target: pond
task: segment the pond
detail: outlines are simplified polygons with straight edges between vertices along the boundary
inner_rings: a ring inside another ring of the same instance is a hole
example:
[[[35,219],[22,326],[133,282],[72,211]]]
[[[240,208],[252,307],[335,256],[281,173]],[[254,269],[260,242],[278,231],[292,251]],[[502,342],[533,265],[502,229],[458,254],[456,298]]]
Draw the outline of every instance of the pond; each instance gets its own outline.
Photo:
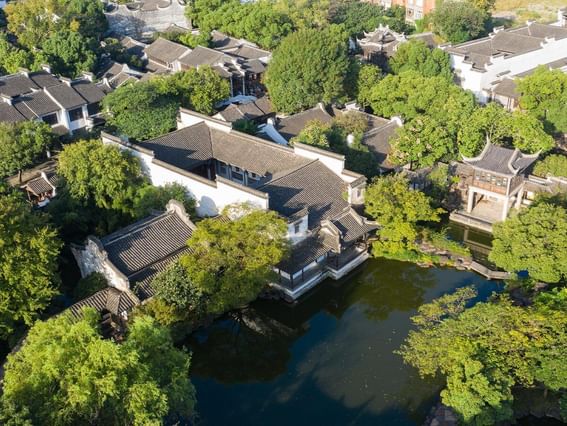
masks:
[[[500,283],[488,281],[473,273],[439,268],[424,269],[412,264],[372,258],[341,282],[326,281],[295,305],[272,301],[258,301],[240,315],[219,320],[209,327],[193,334],[185,344],[193,353],[192,376],[198,395],[199,425],[421,425],[437,400],[441,384],[432,380],[421,379],[414,369],[403,364],[401,357],[393,352],[402,344],[411,327],[410,318],[422,304],[465,285],[475,285],[482,300],[503,287]]]

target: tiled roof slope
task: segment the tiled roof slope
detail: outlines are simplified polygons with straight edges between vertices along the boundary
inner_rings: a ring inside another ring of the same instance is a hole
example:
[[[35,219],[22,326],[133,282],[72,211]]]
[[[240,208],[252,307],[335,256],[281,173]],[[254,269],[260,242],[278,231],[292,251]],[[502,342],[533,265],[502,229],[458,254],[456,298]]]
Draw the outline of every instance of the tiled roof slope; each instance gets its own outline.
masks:
[[[496,33],[484,38],[467,42],[446,48],[448,52],[465,56],[465,60],[473,64],[473,67],[480,70],[484,69],[485,65],[490,63],[491,56],[501,54],[505,56],[523,54],[540,49],[546,38],[562,39],[567,38],[567,28],[544,24],[532,23],[526,26],[514,29],[505,30],[501,30]]]
[[[104,237],[101,241],[108,255],[109,260],[124,274],[129,277],[187,247],[186,244],[192,233],[192,228],[186,223],[174,212],[167,212],[159,216],[147,218],[115,233]]]
[[[309,229],[317,228],[322,220],[334,218],[347,210],[350,206],[343,195],[347,190],[345,182],[317,159],[304,166],[278,179],[273,180],[260,187],[259,190],[268,193],[270,198],[270,208],[285,216],[289,216],[306,207],[309,214]]]
[[[308,123],[315,120],[318,120],[324,123],[329,123],[333,118],[325,109],[322,105],[317,105],[316,107],[284,118],[280,119],[277,128],[278,132],[288,141],[299,134]]]
[[[151,44],[145,48],[145,52],[149,59],[154,59],[164,63],[172,63],[181,57],[190,53],[192,50],[185,46],[160,37]]]
[[[93,308],[101,313],[105,311],[111,312],[113,314],[118,315],[124,312],[130,311],[132,308],[140,303],[138,299],[131,293],[118,290],[112,287],[107,287],[84,299],[76,303],[69,307],[69,312],[77,318],[81,317],[84,308]]]
[[[527,155],[522,153],[518,150],[498,146],[491,143],[487,143],[481,154],[473,158],[464,158],[463,161],[467,164],[480,169],[510,176],[519,173],[527,168],[537,159],[538,155]]]

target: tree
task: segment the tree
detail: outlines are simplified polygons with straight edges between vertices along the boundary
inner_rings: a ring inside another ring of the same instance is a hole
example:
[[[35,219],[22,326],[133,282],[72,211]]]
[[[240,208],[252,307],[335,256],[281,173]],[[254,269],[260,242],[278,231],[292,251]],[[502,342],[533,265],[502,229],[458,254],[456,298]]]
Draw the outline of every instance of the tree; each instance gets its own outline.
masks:
[[[183,185],[176,183],[169,183],[162,186],[154,186],[149,184],[142,186],[137,190],[133,206],[135,218],[144,218],[153,210],[163,210],[169,201],[173,199],[183,203],[186,211],[190,216],[194,216],[196,204],[195,200],[189,196],[186,189]]]
[[[208,313],[221,313],[250,302],[256,298],[261,290],[267,285],[273,274],[273,267],[282,260],[287,253],[287,225],[275,212],[255,210],[248,206],[238,206],[244,215],[230,221],[207,219],[201,221],[189,240],[190,253],[182,256],[180,261],[187,271],[188,278],[198,293],[202,295],[203,305]],[[230,211],[224,211],[231,217]]]
[[[450,57],[446,52],[440,49],[430,49],[422,40],[411,40],[407,42],[400,44],[397,50],[393,56],[389,61],[389,67],[394,74],[399,74],[405,71],[410,70],[416,71],[425,77],[431,77],[440,76],[451,80],[453,74],[450,65]]]
[[[519,80],[517,85],[517,89],[520,94],[520,103],[521,107],[539,119],[544,121],[546,128],[552,132],[558,132],[567,133],[567,75],[559,70],[549,70],[547,67],[541,66],[535,70],[533,74]]]
[[[174,347],[168,330],[146,316],[137,317],[130,328],[126,342],[119,345],[110,340],[103,340],[98,331],[99,315],[94,310],[86,309],[81,320],[73,320],[70,315],[61,315],[44,322],[38,322],[30,331],[22,348],[7,359],[1,403],[3,407],[10,407],[13,412],[34,424],[57,424],[61,425],[90,424],[161,424],[166,418],[172,423],[183,419],[187,420],[192,415],[195,399],[195,391],[188,377],[190,359],[188,355]]]
[[[182,34],[178,37],[178,42],[192,49],[196,48],[198,46],[211,47],[212,39],[210,33],[202,31],[196,35],[190,32]]]
[[[356,89],[354,96],[362,107],[370,106],[370,101],[369,96],[373,87],[378,84],[378,83],[382,77],[382,73],[379,67],[371,64],[366,64],[361,66],[358,72],[356,83]]]
[[[15,326],[21,323],[31,325],[41,311],[46,308],[53,297],[57,294],[58,281],[57,268],[57,260],[61,244],[57,237],[57,232],[48,225],[47,217],[41,214],[33,212],[30,205],[26,203],[15,195],[0,196],[0,338],[5,339],[13,332]]]
[[[58,166],[58,174],[65,179],[65,183],[72,197],[87,204],[91,203],[100,208],[109,209],[132,214],[134,201],[138,188],[142,186],[143,182],[140,164],[136,158],[114,146],[106,145],[99,141],[93,140],[89,141],[80,141],[71,145],[67,145],[60,154]]]
[[[449,42],[454,43],[460,43],[477,38],[485,32],[486,22],[488,15],[482,10],[478,9],[472,4],[468,2],[458,1],[445,1],[436,8],[432,15],[432,21],[436,33]]]
[[[397,135],[391,142],[391,152],[389,155],[389,159],[393,164],[402,165],[410,164],[412,168],[419,168],[428,167],[433,165],[440,160],[453,158],[455,153],[455,144],[452,136],[440,122],[427,116],[419,116],[413,120],[397,130]]]
[[[222,77],[209,66],[193,69],[168,77],[171,93],[179,96],[183,106],[204,114],[211,115],[215,112],[214,106],[230,96],[230,85],[228,81]]]
[[[89,0],[22,0],[24,1],[13,2],[5,7],[8,24],[8,30],[17,36],[19,44],[30,50],[41,47],[44,41],[59,31],[72,31],[88,39],[92,38],[98,41],[107,28],[107,24],[103,9],[103,4]],[[65,39],[61,35],[60,40]]]
[[[254,121],[246,119],[242,118],[244,119],[239,119],[232,123],[232,128],[235,130],[252,135],[256,135],[258,132],[258,127],[256,123]]]
[[[309,145],[325,149],[329,149],[330,147],[328,138],[328,134],[330,130],[330,126],[326,124],[319,120],[314,120],[307,123],[300,133],[289,142],[292,144],[298,142]]]
[[[362,36],[364,32],[371,32],[381,24],[386,24],[389,19],[386,15],[385,9],[381,6],[376,4],[352,1],[349,1],[338,5],[332,13],[331,19],[331,23],[339,25],[343,25],[345,29],[350,37],[358,37]]]
[[[416,247],[415,243],[418,236],[417,224],[421,222],[432,221],[436,222],[440,220],[441,209],[433,209],[427,196],[421,192],[408,189],[410,184],[405,176],[398,174],[375,179],[367,189],[365,197],[365,212],[379,223],[380,228],[378,232],[380,239],[373,243],[373,253],[377,256],[391,257],[407,251],[413,251]]]
[[[339,27],[332,25],[324,29],[320,30],[311,29],[301,30],[286,37],[274,52],[265,76],[265,83],[274,106],[279,112],[292,113],[312,107],[319,102],[329,103],[336,100],[342,99],[345,93],[345,78],[349,63],[347,52],[347,39],[345,34]]]
[[[50,126],[42,122],[32,121],[26,121],[18,123],[0,123],[0,176],[6,176],[15,172],[19,172],[19,177],[21,182],[21,173],[24,168],[30,166],[40,158],[50,147],[52,143],[52,134]]]
[[[31,52],[18,48],[9,42],[7,37],[4,33],[0,33],[0,73],[9,74],[15,73],[21,68],[26,68],[35,71],[41,69],[41,64],[46,59],[41,52]]]
[[[53,66],[53,72],[71,77],[75,77],[79,75],[83,72],[93,70],[96,60],[96,56],[94,52],[96,48],[96,43],[94,39],[85,38],[80,33],[68,30],[62,30],[54,33],[42,43],[42,50],[47,55],[49,63]]]
[[[564,155],[550,155],[543,159],[537,162],[534,169],[534,174],[538,176],[545,177],[549,176],[562,177],[567,177],[567,157]]]
[[[175,261],[168,266],[165,270],[158,274],[152,282],[152,287],[155,289],[157,298],[158,298],[180,310],[189,310],[198,311],[200,307],[201,296],[197,288],[191,282],[184,267],[179,262]]]
[[[541,203],[519,212],[517,216],[511,217],[504,222],[495,224],[493,232],[494,237],[493,246],[489,259],[497,265],[508,271],[513,272],[526,270],[532,278],[551,283],[556,283],[567,278],[567,264],[565,254],[565,247],[567,247],[567,211],[564,207],[547,203]]]
[[[158,91],[152,81],[123,85],[105,97],[102,102],[103,109],[106,111],[108,124],[116,128],[119,132],[137,140],[145,140],[165,134],[175,128],[178,108],[179,104],[176,98],[172,96],[164,95]]]
[[[533,153],[540,151],[546,152],[554,146],[553,138],[545,133],[542,123],[534,117],[520,111],[510,113],[496,103],[490,103],[485,107],[477,108],[468,120],[464,120],[458,132],[458,146],[462,155],[470,157],[477,155],[482,151],[487,139],[496,144],[515,147],[524,152]]]
[[[516,307],[505,296],[491,303],[479,303],[465,310],[465,305],[477,295],[472,288],[465,288],[421,308],[412,320],[419,328],[411,331],[399,353],[403,356],[405,362],[417,368],[421,376],[434,376],[440,373],[446,379],[446,387],[441,393],[442,402],[452,407],[465,424],[490,425],[512,419],[513,386],[528,388],[540,383],[549,390],[556,391],[567,388],[567,371],[562,360],[567,356],[567,316],[563,310],[541,305],[528,308]]]
[[[108,287],[108,282],[104,275],[98,272],[94,272],[85,277],[80,279],[77,284],[73,291],[73,299],[77,302],[90,296],[107,287]]]

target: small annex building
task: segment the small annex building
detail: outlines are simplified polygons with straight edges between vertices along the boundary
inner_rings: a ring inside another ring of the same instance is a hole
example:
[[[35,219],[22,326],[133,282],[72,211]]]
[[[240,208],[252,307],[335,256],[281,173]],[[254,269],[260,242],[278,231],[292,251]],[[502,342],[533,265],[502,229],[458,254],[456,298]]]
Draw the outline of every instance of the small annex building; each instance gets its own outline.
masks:
[[[463,157],[462,163],[473,170],[465,182],[466,210],[452,214],[451,218],[456,221],[468,224],[475,224],[469,220],[485,223],[489,226],[493,223],[506,220],[511,208],[519,209],[526,194],[526,170],[538,159],[539,153],[529,155],[525,154],[516,149],[503,147],[487,142],[483,150],[478,156],[471,158]]]
[[[53,198],[57,195],[57,182],[58,178],[54,171],[42,171],[38,177],[30,180],[20,187],[21,189],[25,191],[28,200],[33,206],[42,207],[46,206],[50,201]]]
[[[195,228],[194,224],[191,220],[180,202],[172,200],[167,204],[165,212],[153,214],[145,218],[100,239],[94,236],[89,236],[83,245],[73,245],[71,248],[83,277],[95,272],[102,274],[112,288],[130,295],[114,310],[108,309],[115,314],[120,315],[125,311],[119,306],[127,306],[130,300],[144,301],[154,294],[150,284],[153,278],[170,263],[189,250],[187,242]],[[108,299],[110,304],[114,299]]]

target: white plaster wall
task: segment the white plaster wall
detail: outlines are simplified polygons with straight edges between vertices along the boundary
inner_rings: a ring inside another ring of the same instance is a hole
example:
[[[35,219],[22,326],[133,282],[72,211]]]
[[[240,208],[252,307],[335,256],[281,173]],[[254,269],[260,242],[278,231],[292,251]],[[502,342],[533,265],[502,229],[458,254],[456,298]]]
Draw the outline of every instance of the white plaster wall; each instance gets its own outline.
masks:
[[[472,69],[470,64],[463,63],[463,58],[456,55],[451,55],[451,61],[454,69],[460,71],[461,85],[464,89],[471,90],[480,102],[486,103],[489,98],[489,94],[482,89],[489,89],[493,82],[500,79],[499,75],[506,72],[511,76],[519,74],[532,69],[540,65],[546,64],[567,57],[567,39],[560,40],[551,40],[544,44],[542,48],[525,54],[506,58],[502,57],[496,57],[491,60],[492,64],[487,66],[486,72],[480,72]]]
[[[108,260],[105,252],[101,252],[98,247],[93,241],[89,239],[84,250],[73,249],[73,253],[76,259],[80,269],[82,277],[85,277],[95,272],[101,273],[107,280],[109,285],[123,291],[129,290],[129,283],[125,276],[120,273],[110,265],[110,261]]]
[[[294,245],[302,241],[310,235],[308,228],[308,215],[306,215],[299,220],[292,223],[288,224],[288,233],[286,237],[290,241],[292,245]],[[299,223],[299,231],[297,234],[295,231],[295,225]]]
[[[180,129],[194,125],[202,122],[206,122],[208,126],[225,132],[230,132],[232,127],[230,123],[224,122],[219,122],[215,120],[209,120],[203,117],[198,114],[192,114],[188,111],[180,110],[179,115],[177,122],[177,128]]]
[[[324,151],[320,150],[314,151],[316,150],[307,149],[303,148],[300,144],[295,144],[293,148],[295,153],[296,154],[306,158],[313,159],[317,159],[320,161],[332,171],[343,179],[348,176],[343,176],[344,164],[344,158],[340,159],[334,157],[326,155]],[[353,181],[356,178],[352,178]]]

